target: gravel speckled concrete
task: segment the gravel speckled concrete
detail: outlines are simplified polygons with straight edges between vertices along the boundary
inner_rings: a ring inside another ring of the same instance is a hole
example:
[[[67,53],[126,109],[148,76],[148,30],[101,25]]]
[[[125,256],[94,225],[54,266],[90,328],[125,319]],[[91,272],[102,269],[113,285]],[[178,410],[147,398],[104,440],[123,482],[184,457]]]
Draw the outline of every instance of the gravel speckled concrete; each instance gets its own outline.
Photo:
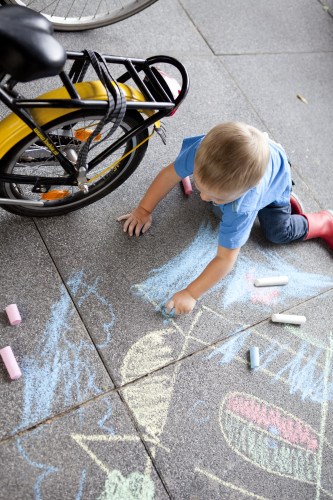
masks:
[[[141,166],[117,191],[93,205],[60,218],[30,220],[0,211],[0,308],[16,301],[22,314],[22,324],[11,328],[4,313],[0,313],[0,348],[11,344],[23,373],[21,380],[10,381],[2,362],[0,368],[0,499],[147,500],[173,498],[178,500],[259,499],[327,500],[333,496],[332,442],[333,438],[332,345],[333,279],[332,253],[320,239],[278,247],[266,242],[257,221],[231,275],[201,299],[190,316],[165,319],[159,309],[174,292],[186,285],[215,254],[218,222],[196,192],[187,199],[179,186],[157,208],[151,230],[138,239],[125,236],[116,217],[132,209],[158,171],[176,158],[184,136],[201,134],[220,121],[244,120],[266,131],[285,147],[291,161],[295,192],[301,197],[307,212],[330,206],[332,199],[332,136],[333,104],[331,97],[333,20],[331,1],[237,1],[160,0],[147,10],[121,23],[87,32],[55,34],[66,48],[79,49],[87,47],[119,55],[144,57],[156,54],[170,54],[182,60],[192,80],[189,95],[174,117],[167,120],[167,146],[154,136]],[[275,324],[269,319],[274,311],[305,315],[308,321],[302,326]],[[254,278],[287,273],[289,285],[261,289],[253,286]],[[57,85],[52,78],[19,87],[31,96]],[[254,372],[249,370],[248,353],[250,346],[260,347],[260,367]]]

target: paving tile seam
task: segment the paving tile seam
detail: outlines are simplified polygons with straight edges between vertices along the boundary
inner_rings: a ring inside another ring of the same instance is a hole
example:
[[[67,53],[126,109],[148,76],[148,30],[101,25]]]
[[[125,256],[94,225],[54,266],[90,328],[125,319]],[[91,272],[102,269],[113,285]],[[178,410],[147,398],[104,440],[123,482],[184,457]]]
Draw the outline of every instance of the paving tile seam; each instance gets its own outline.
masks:
[[[318,0],[318,3],[325,9],[323,9],[329,16],[333,18],[333,11],[332,13],[329,7],[325,2],[326,1]]]
[[[128,415],[132,423],[134,428],[137,433],[146,452],[149,457],[157,475],[159,478],[163,486],[166,493],[171,500],[173,498],[168,488],[167,483],[159,469],[158,465],[155,461],[151,451],[146,443],[146,440],[140,429],[139,425],[136,420],[134,412],[130,408],[126,400],[121,393],[121,391],[117,390],[120,399],[123,404]]]
[[[52,254],[47,245],[45,240],[36,220],[34,217],[33,221],[47,252],[58,274],[61,281],[64,286],[79,317],[82,323],[83,327],[94,347],[98,356],[112,383],[116,388],[116,384],[113,376],[111,372],[108,368],[103,359],[102,355],[100,351],[97,347],[96,343],[93,337],[90,333],[89,329],[85,322],[80,310],[73,296],[71,291],[68,286],[67,283],[63,277],[59,267],[58,266],[55,259]]]
[[[238,57],[247,56],[251,57],[252,56],[265,56],[288,55],[298,55],[309,54],[313,55],[318,54],[329,54],[333,52],[333,50],[328,49],[326,50],[303,51],[283,51],[275,52],[271,51],[265,52],[239,52],[231,53],[233,52],[219,53],[213,53],[217,57],[233,57],[237,56]]]
[[[193,27],[194,27],[209,49],[212,53],[214,56],[215,54],[213,49],[211,46],[208,41],[203,34],[200,29],[195,23],[191,16],[185,7],[182,3],[181,0],[178,0],[178,2],[181,7],[188,18]]]
[[[167,495],[172,498],[166,483],[156,463],[146,442],[146,440],[138,426],[134,415],[123,396],[118,388],[115,388],[88,399],[81,403],[43,420],[12,435],[0,440],[0,446],[5,445],[15,440],[19,437],[26,435],[38,428],[43,426],[52,424],[53,422],[61,419],[79,410],[80,408],[88,406],[109,395],[116,393],[124,406],[124,408],[133,425],[134,429],[138,436],[154,468],[156,473],[160,480]],[[124,386],[125,387],[131,385],[134,381]],[[138,380],[145,377],[145,376],[138,378]]]
[[[217,61],[221,64],[226,72],[234,83],[236,87],[242,95],[248,104],[250,108],[258,118],[263,125],[269,133],[269,134],[274,140],[274,137],[271,130],[266,122],[261,116],[255,106],[247,95],[238,81],[225,64],[221,58],[216,56]]]
[[[163,370],[172,366],[176,366],[180,363],[191,357],[216,347],[217,345],[230,340],[233,336],[238,335],[252,329],[254,329],[262,324],[269,323],[271,318],[269,316],[253,324],[244,326],[244,328],[240,329],[224,338],[215,339],[213,343],[206,343],[203,347],[170,362],[136,378],[125,384],[116,386],[117,390],[122,391],[128,387],[146,378]],[[283,309],[282,308],[281,313],[285,313],[301,305],[333,291],[333,287],[326,290],[305,300],[293,305],[291,308]],[[195,336],[191,338],[195,340]],[[204,343],[203,341],[200,342]]]

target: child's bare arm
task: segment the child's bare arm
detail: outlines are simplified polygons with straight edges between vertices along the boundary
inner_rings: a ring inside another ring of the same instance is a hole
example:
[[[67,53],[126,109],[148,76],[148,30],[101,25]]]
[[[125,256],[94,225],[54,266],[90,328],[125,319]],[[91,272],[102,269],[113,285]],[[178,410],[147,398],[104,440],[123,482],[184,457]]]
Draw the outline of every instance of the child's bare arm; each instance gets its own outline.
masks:
[[[195,305],[198,298],[225,277],[232,269],[237,259],[240,249],[229,249],[219,246],[216,257],[209,263],[201,274],[183,290],[178,292],[170,299],[166,305],[166,309],[169,313],[174,308],[176,314],[182,314],[191,312]]]
[[[177,175],[173,164],[170,164],[161,171],[155,178],[148,189],[136,208],[131,213],[120,216],[117,220],[120,221],[125,220],[123,228],[124,232],[128,232],[130,236],[134,235],[139,236],[141,231],[144,232],[148,230],[152,222],[152,218],[151,214],[158,204],[182,179]]]

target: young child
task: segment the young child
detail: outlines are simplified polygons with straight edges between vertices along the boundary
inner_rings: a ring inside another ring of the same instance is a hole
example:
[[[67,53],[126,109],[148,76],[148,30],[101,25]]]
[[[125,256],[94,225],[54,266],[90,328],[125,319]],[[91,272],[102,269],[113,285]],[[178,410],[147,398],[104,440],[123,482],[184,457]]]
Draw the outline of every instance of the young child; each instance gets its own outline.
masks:
[[[318,237],[324,239],[333,249],[333,211],[327,210],[316,213],[303,214],[301,206],[291,192],[292,185],[289,162],[282,146],[269,139],[268,135],[249,125],[237,121],[216,125],[206,136],[189,137],[183,141],[182,148],[175,162],[167,166],[158,174],[137,206],[131,213],[118,217],[119,222],[124,220],[123,230],[131,236],[146,232],[152,224],[152,212],[158,204],[182,179],[192,174],[202,201],[211,202],[219,207],[221,214],[217,254],[198,277],[183,290],[176,292],[166,305],[168,313],[174,308],[176,314],[190,313],[200,297],[230,272],[236,261],[241,248],[249,238],[250,232],[257,215],[264,233],[268,240],[274,243],[286,243],[296,240],[305,240]]]

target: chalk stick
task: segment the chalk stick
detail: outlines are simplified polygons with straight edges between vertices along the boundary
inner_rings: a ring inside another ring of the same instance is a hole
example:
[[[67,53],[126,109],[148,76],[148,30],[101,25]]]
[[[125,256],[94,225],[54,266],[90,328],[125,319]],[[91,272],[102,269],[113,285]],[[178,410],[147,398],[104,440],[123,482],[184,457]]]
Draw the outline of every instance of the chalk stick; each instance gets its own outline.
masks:
[[[5,309],[9,322],[12,325],[16,325],[20,324],[22,320],[18,308],[16,304],[9,304]]]
[[[250,348],[250,366],[252,370],[258,368],[259,366],[259,348],[255,346],[251,347]]]
[[[190,177],[188,176],[184,178],[183,177],[182,182],[183,188],[186,195],[191,195],[193,192]]]
[[[288,283],[288,276],[275,276],[271,277],[259,278],[254,281],[254,285],[258,287],[273,286],[280,285],[284,285]]]
[[[10,346],[6,346],[0,350],[0,355],[5,365],[9,375],[12,380],[14,380],[19,379],[22,375],[21,371],[18,365],[12,350]]]
[[[302,324],[306,322],[306,317],[304,316],[298,315],[278,314],[273,314],[271,318],[273,322],[285,323],[296,324]]]
[[[162,317],[167,318],[173,318],[175,315],[175,310],[174,308],[169,312],[168,313],[165,306],[162,306],[161,309]]]

